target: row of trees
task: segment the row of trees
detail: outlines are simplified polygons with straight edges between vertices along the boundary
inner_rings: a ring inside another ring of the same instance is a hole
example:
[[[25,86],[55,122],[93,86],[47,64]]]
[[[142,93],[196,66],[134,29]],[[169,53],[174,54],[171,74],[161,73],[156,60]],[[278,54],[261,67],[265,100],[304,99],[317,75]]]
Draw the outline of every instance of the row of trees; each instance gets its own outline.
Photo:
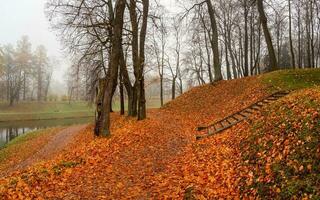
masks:
[[[98,114],[96,128],[96,135],[106,135],[110,133],[109,128],[110,124],[109,113],[112,109],[111,102],[115,93],[119,94],[121,105],[121,113],[124,114],[124,106],[125,96],[128,101],[128,116],[136,116],[140,120],[146,117],[146,88],[149,83],[158,82],[161,106],[164,102],[164,95],[169,89],[173,100],[177,94],[182,94],[185,88],[226,79],[238,78],[257,74],[282,68],[292,68],[317,67],[319,62],[319,33],[320,23],[318,11],[319,2],[312,0],[197,0],[177,1],[181,12],[169,15],[165,7],[156,1],[143,0],[139,1],[131,0],[83,0],[79,1],[57,0],[49,0],[47,6],[47,14],[53,28],[57,30],[63,43],[68,47],[74,59],[73,71],[74,75],[70,82],[76,85],[83,85],[83,89],[90,93],[92,98],[97,94]]]
[[[196,4],[191,0],[187,6],[185,0],[183,3],[190,16],[189,37],[188,41],[190,50],[188,53],[197,59],[189,59],[190,65],[195,65],[194,62],[203,63],[209,67],[212,61],[209,58],[211,54],[218,55],[222,64],[223,79],[229,79],[247,76],[261,73],[270,70],[288,68],[310,68],[319,67],[320,51],[319,33],[320,23],[319,12],[320,2],[312,0],[216,0],[212,1],[217,24],[217,28],[211,27],[210,14],[210,9],[206,7],[205,1],[200,1]],[[209,35],[214,30],[218,30],[218,45],[219,51],[215,52],[207,47],[213,42]],[[210,70],[206,70],[203,76],[199,72],[196,79],[204,80],[212,81]],[[198,64],[195,70],[202,71]],[[194,6],[192,10],[187,8]]]
[[[7,101],[11,105],[20,101],[26,101],[35,100],[40,101],[47,100],[52,74],[52,62],[48,59],[46,48],[42,45],[38,46],[32,53],[32,46],[27,36],[23,36],[17,43],[15,47],[11,44],[0,46],[0,99],[3,101]]]
[[[149,0],[143,0],[142,2],[119,0],[115,1],[89,0],[76,1],[72,2],[64,0],[53,0],[48,2],[47,6],[48,16],[51,21],[53,26],[59,32],[62,40],[70,50],[76,60],[77,71],[86,72],[84,78],[91,87],[92,92],[95,87],[99,86],[100,92],[102,98],[98,98],[98,113],[96,127],[95,131],[97,135],[109,135],[110,115],[112,98],[116,90],[119,79],[122,92],[125,87],[128,100],[128,115],[135,116],[140,120],[146,119],[146,106],[144,80],[145,64],[145,44],[149,12]],[[121,95],[123,100],[125,95]]]

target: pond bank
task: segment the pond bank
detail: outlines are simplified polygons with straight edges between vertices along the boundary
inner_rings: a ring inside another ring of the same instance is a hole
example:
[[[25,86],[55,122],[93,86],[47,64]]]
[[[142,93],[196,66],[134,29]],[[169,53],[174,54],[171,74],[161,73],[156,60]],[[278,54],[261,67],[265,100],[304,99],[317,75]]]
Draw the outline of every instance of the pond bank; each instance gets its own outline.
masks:
[[[68,144],[72,143],[78,135],[87,129],[88,125],[75,125],[63,128],[59,127],[55,128],[46,129],[29,133],[18,137],[7,144],[5,148],[0,150],[0,177],[4,177],[17,170],[22,170],[33,164],[53,158],[55,156],[66,148]]]
[[[89,117],[85,118],[78,118],[64,119],[46,120],[42,120],[22,121],[18,121],[4,122],[0,123],[0,147],[17,137],[26,133],[47,128],[54,127],[68,126],[78,124],[86,124],[91,123],[95,120],[94,119],[93,117]]]

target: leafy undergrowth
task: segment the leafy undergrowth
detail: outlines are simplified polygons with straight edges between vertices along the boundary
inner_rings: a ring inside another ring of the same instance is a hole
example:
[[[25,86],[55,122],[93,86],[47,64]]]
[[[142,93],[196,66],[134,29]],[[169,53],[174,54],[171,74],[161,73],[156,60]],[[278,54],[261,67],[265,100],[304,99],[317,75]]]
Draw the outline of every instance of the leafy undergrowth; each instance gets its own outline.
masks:
[[[7,144],[1,149],[0,150],[0,175],[2,175],[7,172],[8,169],[18,164],[19,163],[32,155],[36,152],[48,142],[55,134],[59,132],[62,128],[50,128],[52,129],[48,129],[37,131],[23,135],[20,136],[11,141]]]
[[[237,169],[240,165],[241,161],[239,146],[241,139],[241,132],[235,133],[236,127],[220,135],[200,141],[195,141],[195,127],[201,122],[205,123],[209,121],[237,111],[241,107],[249,105],[266,95],[263,85],[259,84],[259,80],[252,78],[247,78],[229,82],[223,81],[213,86],[211,85],[196,88],[168,104],[162,109],[148,110],[148,120],[138,121],[134,119],[121,117],[116,114],[112,115],[112,137],[106,138],[85,139],[93,136],[92,129],[88,129],[83,135],[83,139],[78,141],[66,152],[50,162],[41,163],[25,171],[18,172],[12,176],[1,180],[0,192],[3,198],[12,199],[22,198],[20,199],[41,197],[45,199],[53,199],[57,198],[72,199],[159,199],[167,198],[180,199],[185,195],[186,188],[190,190],[197,199],[212,198],[239,198],[239,191],[238,186],[239,178]]]
[[[211,123],[237,111],[253,103],[267,95],[268,89],[262,82],[260,77],[252,77],[243,79],[230,81],[222,81],[214,85],[210,85],[194,88],[174,101],[167,104],[161,109],[148,110],[148,119],[141,122],[131,118],[121,117],[116,114],[112,115],[112,136],[108,138],[92,138],[92,127],[81,133],[81,137],[64,152],[51,161],[40,163],[24,171],[19,171],[9,177],[0,180],[0,198],[9,199],[109,199],[182,199],[185,195],[186,191],[197,199],[237,199],[241,198],[240,186],[242,174],[249,167],[243,166],[240,148],[241,141],[248,135],[243,133],[247,129],[249,123],[243,123],[218,135],[199,141],[195,141],[196,129],[198,125]]]
[[[266,96],[268,93],[266,85],[261,82],[261,77],[248,77],[248,78],[226,81],[221,81],[214,84],[210,84],[193,88],[188,92],[180,96],[175,100],[167,103],[164,107],[173,111],[181,113],[191,118],[199,124],[197,125],[204,125],[212,123],[212,122],[220,119],[231,113],[235,110],[238,111],[259,100]]]
[[[320,101],[320,90],[319,89],[310,89],[297,92],[290,96],[281,100],[269,107],[253,120],[255,121],[248,136],[241,145],[242,155],[245,165],[244,173],[248,174],[243,180],[242,184],[243,194],[246,196],[258,196],[263,199],[300,199],[304,198],[309,199],[320,199]]]

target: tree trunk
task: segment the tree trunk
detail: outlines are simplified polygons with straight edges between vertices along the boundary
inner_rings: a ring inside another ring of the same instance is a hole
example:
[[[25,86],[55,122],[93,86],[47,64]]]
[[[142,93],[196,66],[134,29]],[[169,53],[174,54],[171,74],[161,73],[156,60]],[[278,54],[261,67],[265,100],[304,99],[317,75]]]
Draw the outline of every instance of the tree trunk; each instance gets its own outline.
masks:
[[[299,4],[297,8],[297,13],[298,17],[297,15],[298,31],[298,67],[301,68],[302,68],[302,52],[301,48],[302,50],[301,45],[302,47],[301,42],[301,13],[300,6],[300,2],[299,0]]]
[[[310,3],[307,3],[306,6],[306,18],[305,16],[306,20],[305,24],[306,28],[306,38],[307,36],[306,40],[308,41],[306,41],[307,49],[306,47],[307,52],[307,56],[306,58],[307,64],[307,68],[311,68],[312,67],[311,60],[311,35],[310,31],[311,33],[310,26],[310,19],[309,6],[308,4]]]
[[[23,101],[27,100],[26,99],[26,75],[24,71],[23,78]]]
[[[292,20],[291,5],[291,0],[288,0],[289,12],[289,41],[290,45],[291,59],[291,64],[292,66],[290,67],[295,68],[295,58],[293,45],[292,36]]]
[[[146,118],[146,102],[145,98],[144,79],[144,74],[145,57],[144,53],[145,49],[145,43],[147,27],[147,23],[149,8],[149,0],[143,0],[143,11],[142,24],[140,33],[140,41],[139,39],[138,21],[137,17],[136,8],[136,0],[130,0],[130,6],[129,10],[132,29],[132,55],[134,70],[134,74],[136,79],[134,89],[133,101],[138,103],[138,111],[137,109],[138,120],[142,120]],[[139,41],[141,42],[139,46]]]
[[[247,0],[244,0],[244,6],[243,4],[244,8],[244,76],[248,76],[249,74],[249,69],[248,71],[249,66],[248,61],[248,13]]]
[[[231,42],[232,44],[231,35],[231,28],[228,28],[227,33],[228,31],[228,47],[230,54],[232,65],[233,75],[234,79],[237,79],[238,78],[238,74],[236,68],[236,62],[234,56],[234,52],[233,54],[232,49]]]
[[[142,120],[146,118],[146,107],[145,90],[144,77],[143,72],[144,74],[145,58],[145,44],[147,29],[149,10],[149,0],[142,0],[143,8],[142,24],[140,34],[140,57],[139,61],[140,71],[139,69],[140,75],[139,73],[140,81],[140,94],[138,104],[139,108],[138,109],[138,120]]]
[[[216,20],[215,13],[211,0],[206,0],[206,3],[207,5],[210,18],[211,26],[213,34],[212,37],[212,47],[214,58],[214,75],[215,73],[214,81],[219,81],[223,79],[221,71],[221,66],[219,54],[219,44],[218,31],[217,24]]]
[[[119,65],[119,61],[121,57],[121,48],[118,47],[122,45],[122,32],[124,20],[123,19],[126,2],[125,0],[118,0],[116,4],[116,15],[114,21],[114,33],[112,39],[111,37],[112,43],[111,58],[111,65],[109,69],[107,74],[108,76],[106,82],[106,87],[104,93],[104,99],[103,103],[101,119],[99,119],[95,129],[99,135],[106,136],[110,135],[110,108],[112,97],[112,91],[114,84],[114,79],[117,75]]]
[[[207,35],[207,31],[204,31],[205,41],[205,45],[207,54],[207,58],[208,62],[207,65],[208,69],[209,79],[210,83],[213,83],[213,78],[211,66],[211,60],[210,56],[211,56],[209,47],[208,43],[209,43],[208,39],[209,40]]]
[[[163,75],[160,75],[160,98],[161,108],[164,104],[164,100],[163,87]]]
[[[226,63],[227,75],[227,79],[230,80],[232,79],[231,75],[231,71],[230,66],[228,54],[227,38],[226,33],[225,34],[225,41],[224,39],[225,47],[225,57]]]
[[[123,81],[123,77],[121,69],[119,74],[120,80],[119,79],[120,84],[119,86],[120,98],[120,115],[124,115],[125,113],[124,97],[124,92]]]
[[[176,99],[175,98],[176,92],[176,77],[173,77],[172,84],[172,100]]]
[[[276,58],[274,48],[272,43],[272,39],[268,28],[267,22],[267,18],[264,11],[263,0],[257,0],[257,4],[258,10],[260,16],[260,20],[262,25],[265,38],[267,45],[270,61],[270,71],[273,71],[278,70],[278,67]]]

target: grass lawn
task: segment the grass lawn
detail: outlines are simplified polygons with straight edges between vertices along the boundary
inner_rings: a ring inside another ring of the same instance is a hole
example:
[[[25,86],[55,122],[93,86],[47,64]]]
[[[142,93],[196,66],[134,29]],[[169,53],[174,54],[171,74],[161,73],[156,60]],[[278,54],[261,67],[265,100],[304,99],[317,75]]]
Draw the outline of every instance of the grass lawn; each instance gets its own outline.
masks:
[[[70,104],[67,102],[23,102],[9,107],[7,103],[0,103],[0,122],[15,121],[31,120],[52,119],[74,118],[87,117],[94,116],[94,108],[89,106],[86,102],[74,102]]]
[[[60,101],[61,102],[22,102],[13,106],[9,106],[7,102],[0,102],[0,122],[20,121],[35,120],[58,119],[77,118],[94,117],[94,106],[89,106],[87,102],[72,102],[70,105],[68,102],[64,102]],[[157,99],[147,99],[147,108],[160,108],[160,101]],[[117,100],[113,104],[113,111],[120,111],[120,104]],[[124,107],[127,109],[127,106]]]
[[[293,90],[309,88],[315,86],[319,86],[320,84],[320,69],[299,69],[295,70],[285,70],[277,71],[262,75],[262,81],[270,86],[272,91],[275,90]]]

